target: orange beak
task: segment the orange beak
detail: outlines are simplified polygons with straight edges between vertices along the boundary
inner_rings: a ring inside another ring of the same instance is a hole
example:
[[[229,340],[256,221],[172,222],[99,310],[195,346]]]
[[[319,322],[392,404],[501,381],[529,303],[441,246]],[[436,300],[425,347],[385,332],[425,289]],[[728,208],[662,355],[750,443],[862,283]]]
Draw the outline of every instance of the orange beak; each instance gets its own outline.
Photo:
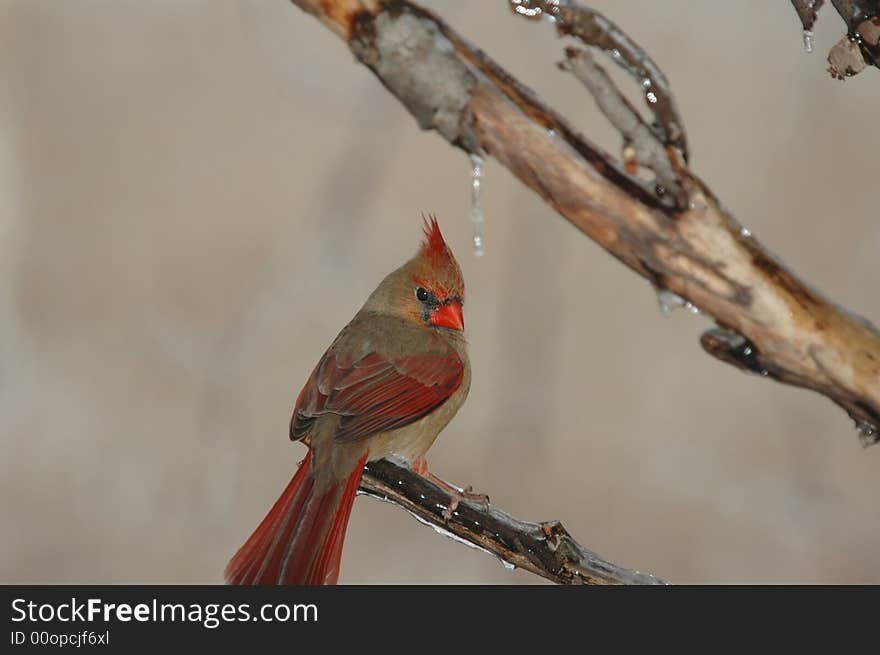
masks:
[[[461,302],[456,299],[445,304],[441,305],[431,312],[430,317],[430,321],[432,325],[449,328],[463,332],[464,326],[463,312]]]

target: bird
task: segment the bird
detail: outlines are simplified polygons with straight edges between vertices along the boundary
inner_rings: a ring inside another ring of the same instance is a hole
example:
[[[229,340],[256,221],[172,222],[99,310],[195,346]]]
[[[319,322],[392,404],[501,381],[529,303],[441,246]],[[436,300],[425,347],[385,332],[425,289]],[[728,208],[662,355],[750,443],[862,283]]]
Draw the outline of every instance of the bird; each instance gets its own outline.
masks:
[[[230,560],[224,572],[228,585],[330,585],[338,581],[344,539],[352,506],[366,463],[385,458],[407,465],[419,474],[428,475],[425,456],[432,443],[460,409],[470,391],[471,373],[464,330],[465,285],[459,265],[443,237],[435,215],[423,216],[424,238],[414,256],[385,277],[323,354],[296,399],[289,427],[290,440],[303,442],[309,449],[286,488],[249,538]]]

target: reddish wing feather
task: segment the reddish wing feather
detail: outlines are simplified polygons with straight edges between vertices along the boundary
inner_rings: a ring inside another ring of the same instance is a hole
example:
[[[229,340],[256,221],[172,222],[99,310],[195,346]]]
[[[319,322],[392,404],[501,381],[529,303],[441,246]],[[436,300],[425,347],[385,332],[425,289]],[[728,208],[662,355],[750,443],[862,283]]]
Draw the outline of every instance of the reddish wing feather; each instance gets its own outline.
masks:
[[[335,435],[336,441],[347,442],[356,441],[378,433],[402,427],[419,419],[441,405],[456,391],[462,382],[464,367],[458,356],[452,350],[447,354],[412,356],[389,362],[374,352],[356,361],[345,353],[326,353],[298,397],[291,424],[291,439],[301,439],[306,435],[315,419],[329,413],[343,416]]]

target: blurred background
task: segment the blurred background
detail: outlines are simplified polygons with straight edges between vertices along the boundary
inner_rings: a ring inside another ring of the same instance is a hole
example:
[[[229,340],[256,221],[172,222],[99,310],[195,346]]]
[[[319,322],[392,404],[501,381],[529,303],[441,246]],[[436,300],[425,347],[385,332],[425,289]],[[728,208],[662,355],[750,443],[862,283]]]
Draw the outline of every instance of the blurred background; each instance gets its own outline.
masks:
[[[487,255],[477,259],[470,250],[470,167],[465,154],[424,132],[334,35],[284,0],[79,0],[1,0],[0,5],[0,418],[0,583],[213,583],[283,489],[305,450],[286,438],[291,405],[317,359],[383,276],[416,251],[422,211],[436,211],[468,284],[467,324],[474,371],[470,400],[431,450],[430,466],[440,476],[490,494],[492,501],[522,519],[560,519],[582,543],[614,561],[684,583],[880,582],[880,447],[863,450],[845,413],[821,396],[746,375],[703,354],[697,339],[710,321],[681,311],[663,319],[652,288],[571,227],[491,160],[484,171]],[[821,10],[813,54],[804,53],[799,22],[789,2],[592,1],[645,47],[670,78],[689,131],[693,165],[735,216],[807,281],[850,309],[880,324],[877,158],[880,153],[880,73],[872,68],[843,83],[830,80],[823,57],[844,31],[832,6]],[[397,508],[359,497],[349,526],[341,583],[536,583],[539,579],[436,535]],[[550,26],[515,18],[502,0],[424,2],[607,149],[618,153],[619,141],[575,80],[555,70],[563,47]]]

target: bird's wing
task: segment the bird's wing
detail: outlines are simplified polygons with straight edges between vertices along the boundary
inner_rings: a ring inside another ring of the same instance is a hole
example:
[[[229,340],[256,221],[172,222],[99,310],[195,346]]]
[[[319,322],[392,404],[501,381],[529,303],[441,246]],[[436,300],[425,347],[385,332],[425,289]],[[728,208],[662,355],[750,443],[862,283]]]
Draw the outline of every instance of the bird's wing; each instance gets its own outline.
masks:
[[[374,352],[357,359],[343,352],[327,351],[298,396],[291,421],[290,438],[297,441],[308,435],[315,420],[329,414],[342,416],[333,438],[339,442],[351,442],[407,425],[423,417],[444,403],[460,386],[464,373],[464,364],[452,349],[442,354],[413,355],[389,360]]]

